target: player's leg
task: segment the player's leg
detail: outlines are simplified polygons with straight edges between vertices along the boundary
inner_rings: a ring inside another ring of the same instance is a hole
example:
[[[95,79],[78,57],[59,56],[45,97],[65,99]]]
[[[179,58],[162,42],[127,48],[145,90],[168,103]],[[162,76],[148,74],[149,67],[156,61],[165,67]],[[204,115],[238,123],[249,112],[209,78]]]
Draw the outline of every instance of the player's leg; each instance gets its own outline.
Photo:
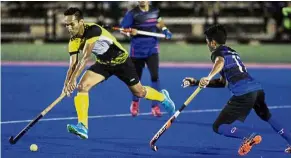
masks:
[[[282,137],[287,141],[290,146],[291,144],[291,133],[288,131],[286,129],[283,125],[272,116],[265,102],[265,94],[263,90],[259,90],[258,93],[257,99],[255,104],[254,109],[257,115],[263,120],[269,123],[274,130]],[[291,153],[291,147],[289,147],[285,150],[287,153]]]
[[[69,132],[77,135],[83,139],[87,139],[88,137],[88,115],[89,101],[89,97],[88,93],[91,88],[109,77],[110,77],[111,74],[105,70],[105,68],[100,64],[96,63],[90,67],[83,75],[78,85],[78,92],[74,99],[75,106],[78,118],[78,123],[77,125],[69,124],[68,123],[67,128]]]
[[[148,86],[143,86],[140,82],[138,76],[137,76],[135,68],[130,58],[129,57],[125,63],[118,66],[115,71],[115,75],[125,83],[127,84],[127,85],[130,89],[133,95],[134,95],[140,98],[144,98],[149,100],[153,100],[161,102],[165,109],[172,115],[175,111],[175,105],[173,101],[171,100],[169,95],[167,91],[165,90],[161,90],[161,92],[158,91]]]
[[[156,54],[153,54],[147,58],[146,63],[150,73],[151,77],[151,87],[159,91],[160,91],[159,71],[159,57],[158,53],[154,53]],[[161,114],[159,106],[159,102],[155,101],[152,101],[152,114],[155,116],[161,116]]]
[[[256,96],[256,92],[252,92],[241,96],[233,96],[228,102],[216,120],[213,125],[213,130],[217,133],[224,136],[229,137],[241,139],[243,140],[243,142],[238,152],[239,152],[240,155],[244,155],[248,153],[252,147],[254,145],[260,143],[262,137],[250,131],[243,128],[238,127],[233,124],[235,121],[239,121],[244,122],[244,121],[249,114],[255,102]]]
[[[161,103],[167,112],[171,114],[170,115],[174,114],[175,110],[175,105],[173,101],[171,99],[168,92],[164,89],[160,92],[151,87],[147,86],[144,86],[139,82],[133,85],[128,85],[132,93],[136,96],[140,98],[145,98],[145,99],[153,101],[157,101]]]
[[[135,67],[138,78],[141,79],[144,66],[145,66],[145,59],[143,58],[131,58],[132,61]],[[137,116],[139,111],[139,98],[137,96],[133,95],[132,96],[132,101],[130,107],[130,111],[132,115],[133,116]]]

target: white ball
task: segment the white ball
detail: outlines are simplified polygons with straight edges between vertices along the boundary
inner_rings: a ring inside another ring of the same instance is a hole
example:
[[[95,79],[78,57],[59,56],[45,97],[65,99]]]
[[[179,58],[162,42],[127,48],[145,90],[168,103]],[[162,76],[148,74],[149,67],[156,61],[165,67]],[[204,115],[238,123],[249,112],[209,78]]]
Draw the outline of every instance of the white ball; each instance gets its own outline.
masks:
[[[36,152],[38,150],[38,146],[35,144],[31,144],[30,149],[32,152]]]

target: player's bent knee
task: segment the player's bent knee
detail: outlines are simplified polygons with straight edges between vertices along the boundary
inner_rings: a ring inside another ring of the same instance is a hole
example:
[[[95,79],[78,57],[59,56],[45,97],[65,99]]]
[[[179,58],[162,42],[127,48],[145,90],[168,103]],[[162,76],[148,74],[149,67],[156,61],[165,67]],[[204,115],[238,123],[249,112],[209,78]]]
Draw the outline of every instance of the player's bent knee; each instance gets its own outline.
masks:
[[[88,92],[91,88],[92,86],[88,84],[81,83],[77,85],[79,86],[76,88],[78,88],[78,92]]]

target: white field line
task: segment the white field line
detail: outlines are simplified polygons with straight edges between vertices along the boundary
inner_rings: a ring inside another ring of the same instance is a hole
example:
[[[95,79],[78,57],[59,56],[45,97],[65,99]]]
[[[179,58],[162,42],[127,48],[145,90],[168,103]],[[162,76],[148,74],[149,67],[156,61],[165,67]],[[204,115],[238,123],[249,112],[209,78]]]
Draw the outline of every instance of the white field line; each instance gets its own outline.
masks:
[[[111,115],[100,115],[90,116],[87,118],[91,119],[106,118],[124,117],[131,117],[131,114],[113,114]],[[223,109],[203,109],[199,110],[185,110],[181,112],[185,114],[194,113],[201,113],[218,112],[222,110]],[[59,118],[49,118],[39,120],[41,121],[53,121],[70,120],[75,120],[78,118],[76,117],[61,117]],[[17,120],[13,121],[4,121],[0,123],[2,124],[10,124],[23,123],[33,121],[31,120]],[[282,105],[278,106],[269,106],[269,109],[290,109],[291,107],[291,105]],[[139,113],[139,116],[142,116],[151,115],[151,113]],[[163,112],[161,113],[166,114],[166,112]]]

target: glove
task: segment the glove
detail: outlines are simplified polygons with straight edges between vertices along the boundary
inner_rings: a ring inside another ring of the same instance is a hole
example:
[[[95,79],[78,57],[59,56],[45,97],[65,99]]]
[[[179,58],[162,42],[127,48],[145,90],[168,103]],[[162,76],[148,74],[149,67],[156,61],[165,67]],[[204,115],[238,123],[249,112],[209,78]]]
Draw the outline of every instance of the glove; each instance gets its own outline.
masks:
[[[165,27],[162,28],[163,32],[162,30],[163,33],[166,37],[166,39],[171,39],[172,37],[172,33]]]
[[[181,87],[182,86],[184,88],[191,86],[197,86],[199,83],[199,81],[194,78],[189,77],[185,77],[187,78],[183,79]]]

